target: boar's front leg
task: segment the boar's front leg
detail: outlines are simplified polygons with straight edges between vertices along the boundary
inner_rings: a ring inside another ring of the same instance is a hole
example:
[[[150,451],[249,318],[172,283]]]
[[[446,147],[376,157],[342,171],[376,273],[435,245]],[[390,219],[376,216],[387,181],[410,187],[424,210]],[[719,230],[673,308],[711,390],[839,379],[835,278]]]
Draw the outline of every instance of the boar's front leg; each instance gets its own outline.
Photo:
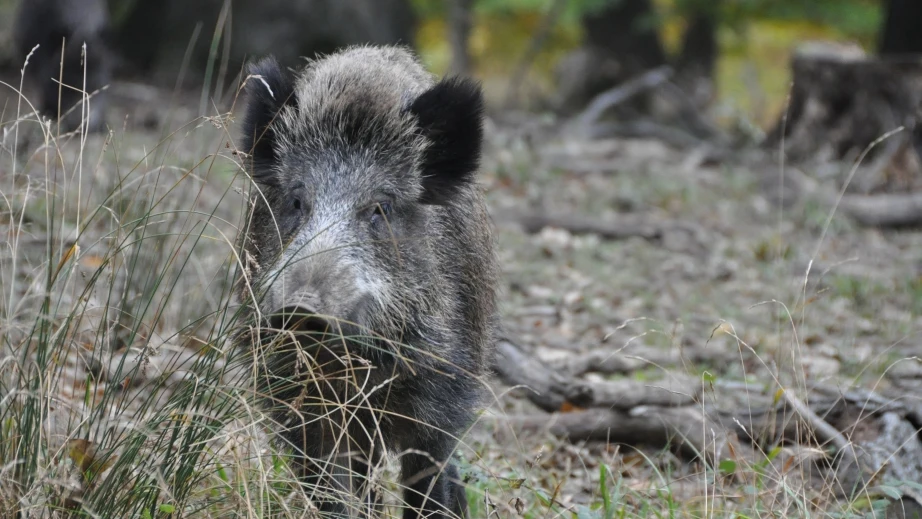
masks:
[[[443,437],[433,445],[420,446],[401,456],[401,478],[404,489],[405,508],[402,519],[434,518],[467,518],[467,503],[465,489],[455,466],[450,460],[454,443],[449,441],[447,435],[439,435]]]
[[[307,496],[314,502],[324,519],[357,518],[365,518],[379,516],[382,509],[382,502],[370,481],[376,459],[371,459],[360,450],[353,447],[352,449],[343,448],[335,454],[324,456],[301,456],[299,478],[304,486]]]

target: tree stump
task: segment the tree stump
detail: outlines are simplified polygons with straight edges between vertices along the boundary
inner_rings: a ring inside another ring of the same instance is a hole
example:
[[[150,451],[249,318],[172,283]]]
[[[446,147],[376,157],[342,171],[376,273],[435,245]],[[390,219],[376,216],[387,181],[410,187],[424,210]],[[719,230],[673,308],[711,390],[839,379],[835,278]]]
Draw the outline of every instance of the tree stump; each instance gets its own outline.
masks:
[[[881,58],[869,56],[856,46],[814,42],[797,49],[791,63],[793,82],[789,106],[766,139],[766,145],[775,149],[783,148],[789,160],[796,161],[808,159],[855,160],[876,140],[902,126],[906,129],[875,145],[862,162],[862,169],[849,187],[849,191],[866,193],[911,191],[922,187],[922,127],[919,123],[922,98],[922,55]]]

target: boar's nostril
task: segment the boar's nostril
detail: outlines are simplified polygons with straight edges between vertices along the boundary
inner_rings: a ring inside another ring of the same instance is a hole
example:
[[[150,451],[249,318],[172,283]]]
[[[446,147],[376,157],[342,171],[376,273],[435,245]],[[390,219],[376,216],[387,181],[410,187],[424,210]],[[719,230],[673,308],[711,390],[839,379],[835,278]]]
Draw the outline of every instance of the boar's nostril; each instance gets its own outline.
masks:
[[[269,325],[274,329],[280,331],[287,331],[321,336],[333,333],[332,323],[318,314],[318,312],[312,308],[300,305],[291,305],[281,308],[273,312],[269,317]]]

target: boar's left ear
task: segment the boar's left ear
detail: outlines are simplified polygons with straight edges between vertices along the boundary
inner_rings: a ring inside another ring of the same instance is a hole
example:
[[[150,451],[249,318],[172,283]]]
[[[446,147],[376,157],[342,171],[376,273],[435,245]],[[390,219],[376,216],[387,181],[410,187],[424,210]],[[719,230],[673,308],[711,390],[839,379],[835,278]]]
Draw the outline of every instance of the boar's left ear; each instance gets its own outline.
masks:
[[[286,104],[291,105],[295,104],[294,82],[287,70],[281,68],[276,60],[270,56],[247,66],[245,90],[248,98],[242,131],[241,150],[251,155],[255,174],[262,168],[275,162],[275,142],[277,137],[273,129],[274,122],[279,112]]]
[[[423,157],[422,172],[422,184],[424,191],[420,201],[427,204],[444,204],[451,200],[458,190],[473,181],[479,165],[482,145],[483,96],[479,83],[466,78],[446,78],[419,96],[410,107],[410,111],[417,116],[420,131],[431,141]]]

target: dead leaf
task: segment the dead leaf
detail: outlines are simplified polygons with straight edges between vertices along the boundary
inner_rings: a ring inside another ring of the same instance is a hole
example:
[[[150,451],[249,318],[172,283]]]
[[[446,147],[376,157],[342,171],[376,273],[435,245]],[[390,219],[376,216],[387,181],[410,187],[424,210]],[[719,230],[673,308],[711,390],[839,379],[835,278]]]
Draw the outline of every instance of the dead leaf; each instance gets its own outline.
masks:
[[[787,474],[794,465],[795,457],[793,456],[789,456],[785,461],[781,470],[782,475],[783,474]]]
[[[72,439],[68,441],[68,455],[81,472],[86,471],[95,458],[95,447],[89,440],[81,439]]]
[[[63,267],[74,255],[79,255],[80,246],[75,242],[65,253],[62,257],[58,264],[53,276],[52,279],[56,279]]]
[[[525,504],[522,499],[518,497],[514,497],[511,502],[518,515],[523,515],[525,508]]]
[[[105,459],[98,459],[95,445],[91,441],[84,439],[72,439],[68,441],[68,455],[78,468],[86,484],[91,484],[99,474],[110,468],[117,458],[117,456],[110,456]]]
[[[86,268],[95,269],[102,267],[106,260],[105,257],[96,255],[88,255],[80,258],[80,264]]]
[[[574,405],[568,401],[564,401],[560,407],[559,412],[563,413],[567,413],[585,410],[582,408]]]

